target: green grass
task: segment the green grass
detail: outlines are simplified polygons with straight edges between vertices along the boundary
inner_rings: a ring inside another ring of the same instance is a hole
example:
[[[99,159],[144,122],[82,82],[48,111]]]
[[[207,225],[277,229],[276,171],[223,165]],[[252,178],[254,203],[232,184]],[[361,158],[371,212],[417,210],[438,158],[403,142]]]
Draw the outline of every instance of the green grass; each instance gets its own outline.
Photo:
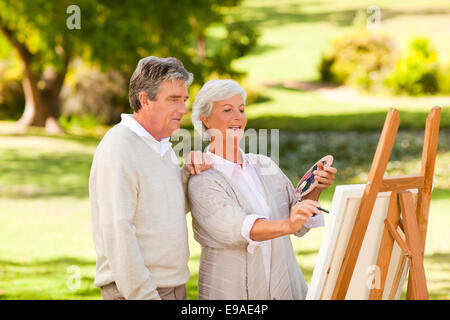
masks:
[[[93,286],[96,258],[92,240],[90,210],[88,195],[88,179],[91,161],[98,140],[71,135],[55,137],[42,135],[0,135],[0,164],[1,168],[0,183],[0,252],[0,299],[100,299],[100,290]],[[280,165],[293,182],[319,157],[328,152],[335,156],[335,166],[340,170],[335,184],[360,183],[365,181],[379,134],[351,132],[343,133],[333,132],[316,134],[312,133],[307,134],[281,131],[280,136]],[[431,206],[425,261],[430,297],[434,299],[450,299],[448,281],[450,274],[450,240],[449,235],[450,219],[447,213],[450,205],[449,177],[450,141],[450,131],[441,131],[439,149],[436,165],[436,180]],[[400,131],[388,169],[389,174],[417,173],[423,139],[421,130]],[[299,264],[309,283],[323,234],[323,228],[312,231],[300,239],[292,237]],[[197,285],[200,248],[193,238],[188,215],[191,277],[187,285],[189,299],[197,299]],[[80,269],[80,289],[70,290],[68,284],[73,274],[69,272],[72,265]],[[334,187],[324,193],[321,199],[322,206],[329,208]]]

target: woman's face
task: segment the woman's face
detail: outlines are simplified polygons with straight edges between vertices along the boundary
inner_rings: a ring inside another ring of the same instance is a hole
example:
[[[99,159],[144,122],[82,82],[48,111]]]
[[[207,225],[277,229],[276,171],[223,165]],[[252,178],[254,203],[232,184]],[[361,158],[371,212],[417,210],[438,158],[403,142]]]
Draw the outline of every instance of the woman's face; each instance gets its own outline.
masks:
[[[245,105],[241,94],[237,94],[228,99],[214,102],[210,115],[206,118],[201,116],[201,119],[205,125],[210,131],[213,141],[219,142],[220,140],[225,141],[239,141],[243,136],[245,127],[247,123],[247,119],[244,111]]]

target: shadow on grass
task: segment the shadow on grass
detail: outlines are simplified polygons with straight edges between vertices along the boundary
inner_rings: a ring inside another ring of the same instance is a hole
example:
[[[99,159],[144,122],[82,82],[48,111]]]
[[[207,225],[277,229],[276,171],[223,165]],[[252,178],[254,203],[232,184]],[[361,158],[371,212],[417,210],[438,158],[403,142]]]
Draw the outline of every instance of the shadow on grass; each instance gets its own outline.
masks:
[[[442,299],[446,300],[450,299],[450,285],[447,277],[446,276],[450,271],[450,253],[437,252],[430,255],[425,255],[424,259],[426,264],[431,265],[431,268],[436,269],[435,272],[441,276],[438,278],[431,279],[427,277],[427,281],[429,288],[429,293],[430,299],[436,300],[438,299],[442,300]],[[426,275],[428,270],[425,270]]]
[[[311,1],[307,2],[300,2],[296,4],[292,3],[288,5],[269,6],[251,6],[251,8],[243,8],[239,15],[246,18],[239,19],[245,21],[258,27],[266,27],[281,26],[296,23],[317,23],[324,22],[342,27],[351,26],[356,16],[360,11],[365,13],[367,8],[367,4],[355,5],[354,8],[342,10],[319,10],[316,12],[304,11],[303,8],[311,5],[322,4],[318,1]],[[450,10],[446,8],[410,9],[393,9],[381,8],[383,19],[385,21],[399,16],[412,15],[436,15],[449,14]],[[327,9],[330,7],[325,4],[323,8]],[[245,13],[250,11],[250,15]]]
[[[29,300],[78,299],[100,299],[100,289],[94,286],[95,261],[81,259],[70,257],[63,257],[61,258],[46,260],[35,260],[27,262],[0,260],[0,269],[1,273],[0,284],[0,299],[5,300],[16,300],[25,299]],[[70,284],[76,284],[71,288]]]
[[[437,252],[430,255],[425,255],[424,259],[434,264],[438,264],[444,266],[446,266],[441,268],[441,270],[446,272],[450,271],[450,253]]]
[[[186,285],[187,293],[187,299],[190,300],[198,300],[198,271],[197,269],[194,273],[191,269],[191,275],[189,280]]]
[[[19,149],[1,149],[0,156],[2,160],[2,174],[0,178],[0,195],[5,197],[14,198],[39,198],[65,196],[80,198],[88,197],[88,186],[89,174],[92,160],[92,156],[88,154],[78,153],[53,153],[34,155],[30,152],[25,152]]]

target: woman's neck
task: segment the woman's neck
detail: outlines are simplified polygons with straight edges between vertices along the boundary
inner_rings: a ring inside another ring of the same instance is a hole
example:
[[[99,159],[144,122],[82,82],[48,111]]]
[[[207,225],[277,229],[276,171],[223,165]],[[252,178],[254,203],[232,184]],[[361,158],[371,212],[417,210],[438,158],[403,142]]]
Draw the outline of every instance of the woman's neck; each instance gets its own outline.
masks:
[[[243,162],[242,154],[241,154],[238,143],[228,143],[224,142],[222,143],[218,143],[212,142],[209,149],[210,152],[227,160],[238,164],[242,164]]]

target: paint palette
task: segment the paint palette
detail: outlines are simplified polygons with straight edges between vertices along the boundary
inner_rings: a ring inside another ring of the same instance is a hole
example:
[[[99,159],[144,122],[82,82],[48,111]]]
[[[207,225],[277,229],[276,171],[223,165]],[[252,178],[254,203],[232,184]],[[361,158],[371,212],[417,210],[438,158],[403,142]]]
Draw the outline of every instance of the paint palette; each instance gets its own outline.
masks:
[[[295,192],[295,196],[300,198],[308,194],[318,185],[318,181],[317,181],[313,178],[316,176],[312,173],[318,168],[317,163],[321,163],[324,165],[331,166],[333,162],[333,156],[329,155],[327,155],[322,158],[313,166],[308,170],[306,174],[302,177],[297,185]]]

